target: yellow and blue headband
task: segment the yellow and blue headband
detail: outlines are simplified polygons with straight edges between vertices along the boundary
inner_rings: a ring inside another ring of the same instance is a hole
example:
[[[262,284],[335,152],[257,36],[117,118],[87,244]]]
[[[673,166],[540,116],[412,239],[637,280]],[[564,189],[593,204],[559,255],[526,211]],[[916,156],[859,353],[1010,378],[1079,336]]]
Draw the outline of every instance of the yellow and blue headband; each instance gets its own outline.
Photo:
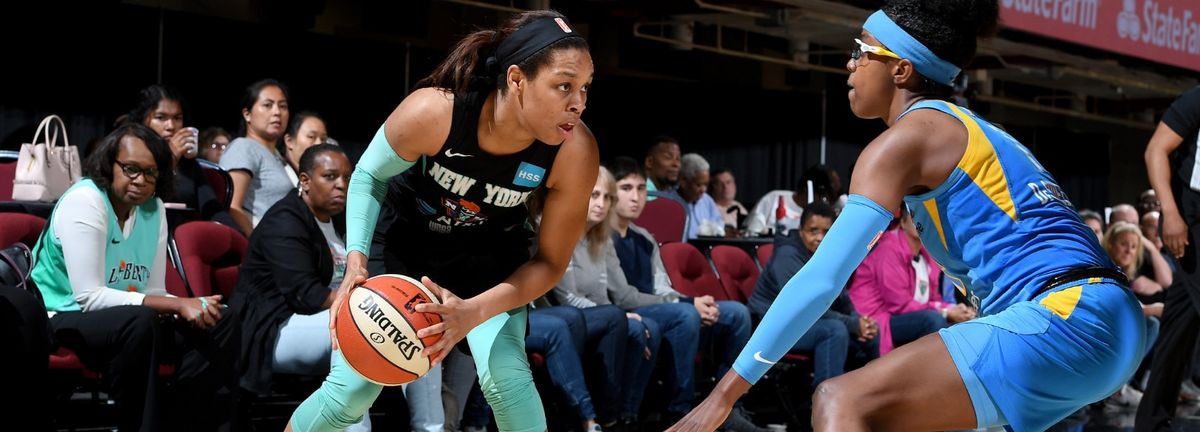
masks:
[[[898,25],[882,10],[878,10],[868,18],[863,27],[890,50],[913,63],[917,71],[922,75],[934,81],[945,85],[952,86],[955,79],[961,71],[959,67],[940,58],[920,42],[915,39]]]

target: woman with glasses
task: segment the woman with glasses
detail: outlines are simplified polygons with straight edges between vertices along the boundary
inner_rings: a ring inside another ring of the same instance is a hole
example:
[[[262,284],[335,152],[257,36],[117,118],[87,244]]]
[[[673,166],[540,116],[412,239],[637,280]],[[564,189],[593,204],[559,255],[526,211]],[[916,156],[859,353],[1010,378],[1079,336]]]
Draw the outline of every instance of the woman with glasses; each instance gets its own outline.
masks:
[[[199,137],[200,147],[200,157],[214,163],[219,163],[221,156],[226,150],[232,138],[229,132],[220,127],[209,127],[201,132]]]
[[[813,426],[815,431],[908,430],[960,430],[1008,425],[1011,430],[1045,430],[1081,407],[1109,396],[1131,377],[1154,336],[1126,279],[1082,221],[1056,181],[1017,140],[968,109],[953,104],[953,82],[975,55],[978,38],[996,30],[999,12],[996,0],[891,0],[866,20],[847,66],[849,104],[856,117],[883,120],[889,128],[866,147],[858,158],[847,204],[810,262],[789,280],[735,364],[711,395],[673,430],[712,430],[727,414],[734,401],[780,359],[830,304],[902,205],[908,206],[925,246],[982,317],[957,324],[903,346],[863,368],[824,382],[813,395]]]
[[[158,365],[164,353],[155,343],[160,337],[159,316],[176,316],[199,329],[211,328],[221,316],[221,295],[197,298],[168,297],[165,290],[167,224],[161,197],[170,197],[175,183],[171,150],[155,131],[139,124],[127,124],[105,137],[84,163],[84,178],[71,187],[59,200],[42,235],[34,249],[35,265],[30,276],[42,295],[47,310],[54,344],[74,351],[87,366],[105,376],[118,409],[119,430],[163,430],[163,425],[157,424],[155,391]]]

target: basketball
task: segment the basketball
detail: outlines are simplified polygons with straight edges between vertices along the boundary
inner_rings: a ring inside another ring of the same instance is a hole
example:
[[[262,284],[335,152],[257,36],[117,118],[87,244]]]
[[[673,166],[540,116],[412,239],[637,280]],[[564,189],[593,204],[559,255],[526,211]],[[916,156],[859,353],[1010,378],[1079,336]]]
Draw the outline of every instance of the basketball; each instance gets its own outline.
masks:
[[[440,303],[440,299],[420,282],[406,276],[389,274],[371,277],[362,285],[352,290],[340,309],[336,325],[336,337],[344,358],[352,369],[369,381],[386,386],[401,385],[415,380],[429,371],[431,359],[423,355],[426,348],[440,340],[440,334],[417,339],[417,330],[442,322],[439,314],[416,312],[415,305],[429,302]]]

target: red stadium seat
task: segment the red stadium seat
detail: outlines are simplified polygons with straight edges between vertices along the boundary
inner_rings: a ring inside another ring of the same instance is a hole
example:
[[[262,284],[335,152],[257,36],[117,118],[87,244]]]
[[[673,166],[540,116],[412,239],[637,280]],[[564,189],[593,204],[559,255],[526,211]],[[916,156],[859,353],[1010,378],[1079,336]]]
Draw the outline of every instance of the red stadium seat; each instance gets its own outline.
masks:
[[[13,182],[15,176],[18,154],[17,152],[9,151],[0,151],[0,201],[8,201],[12,200]]]
[[[209,161],[201,159],[197,160],[207,181],[213,190],[217,201],[222,203],[222,208],[228,209],[231,203],[233,192],[232,190],[233,186],[231,177],[227,171],[218,165]]]
[[[228,301],[237,283],[238,269],[247,252],[248,241],[241,233],[229,227],[213,222],[186,222],[175,229],[175,241],[179,254],[183,276],[193,296],[224,295],[224,302]]]
[[[759,245],[756,249],[756,259],[759,269],[761,270],[765,268],[774,252],[774,244],[765,244]]]
[[[35,246],[41,233],[45,226],[46,220],[37,216],[20,213],[0,213],[0,234],[0,249],[19,242],[23,243],[31,249]]]
[[[753,290],[760,273],[758,268],[748,253],[739,247],[726,245],[717,245],[709,252],[724,290],[729,297],[743,303],[747,302]]]
[[[686,206],[677,198],[670,195],[660,195],[656,193],[650,193],[659,198],[652,201],[647,201],[645,208],[639,218],[634,223],[650,232],[659,243],[663,244],[683,241],[687,222]]]
[[[683,243],[669,243],[662,246],[661,253],[664,266],[675,290],[686,296],[695,297],[710,295],[716,300],[733,300],[726,293],[720,282],[702,253],[691,244]]]

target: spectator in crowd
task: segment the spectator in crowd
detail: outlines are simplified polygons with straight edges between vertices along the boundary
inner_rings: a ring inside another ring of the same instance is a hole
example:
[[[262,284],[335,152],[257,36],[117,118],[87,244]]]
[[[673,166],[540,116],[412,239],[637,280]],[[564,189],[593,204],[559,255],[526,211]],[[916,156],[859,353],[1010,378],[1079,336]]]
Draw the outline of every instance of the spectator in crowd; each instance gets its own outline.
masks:
[[[312,146],[326,142],[328,136],[325,123],[321,117],[312,111],[303,111],[292,116],[284,135],[285,155],[288,163],[287,173],[293,184],[298,184],[299,160],[306,149]]]
[[[268,210],[252,236],[240,273],[232,307],[241,324],[240,386],[257,394],[269,394],[274,373],[323,376],[330,366],[329,310],[345,269],[344,219],[339,218],[345,208],[347,183],[352,168],[344,152],[336,146],[314,146],[301,157],[299,193],[286,195]],[[369,420],[366,415],[356,429],[369,429]]]
[[[158,85],[153,85],[141,90],[138,105],[124,118],[128,121],[137,122],[148,127],[159,135],[169,146],[172,152],[175,175],[174,195],[170,201],[186,208],[179,212],[171,211],[167,213],[169,229],[189,220],[209,220],[226,211],[209,184],[195,159],[198,154],[198,145],[197,136],[184,126],[184,113],[181,95],[173,89]]]
[[[35,257],[31,277],[43,297],[55,345],[73,350],[88,367],[106,374],[110,393],[116,404],[119,430],[164,430],[167,426],[158,422],[158,365],[170,351],[156,341],[174,339],[159,326],[159,315],[175,315],[197,329],[211,329],[222,316],[221,295],[196,298],[169,297],[165,292],[167,222],[161,197],[171,197],[174,185],[172,149],[152,130],[140,124],[124,124],[102,139],[83,165],[84,178],[72,186],[58,202],[33,252]],[[200,371],[181,368],[177,374],[181,379],[198,375]]]
[[[878,324],[868,316],[857,314],[847,292],[844,290],[824,314],[799,340],[792,348],[793,352],[811,353],[814,361],[812,389],[828,379],[841,375],[846,370],[848,356],[864,363],[879,356]],[[748,304],[756,322],[761,320],[777,297],[784,284],[809,261],[830,229],[836,216],[832,207],[827,202],[813,202],[804,210],[798,232],[787,236],[777,235],[775,239],[775,251],[760,276]]]
[[[1139,212],[1144,215],[1150,212],[1157,212],[1161,211],[1161,204],[1153,188],[1142,191],[1139,197]]]
[[[627,284],[621,271],[609,235],[611,229],[608,223],[613,205],[612,175],[601,166],[589,203],[587,217],[587,231],[574,250],[571,261],[562,279],[552,291],[556,304],[574,306],[589,314],[603,313],[605,305],[620,304],[624,297],[640,295],[637,291],[626,290]],[[650,377],[664,332],[687,332],[691,329],[685,324],[676,321],[662,322],[642,317],[639,313],[626,312],[627,328],[623,369],[625,373],[621,384],[624,394],[621,411],[622,422],[632,423],[638,414],[644,391]],[[697,338],[698,324],[691,336]]]
[[[1094,232],[1098,241],[1102,241],[1104,236],[1105,226],[1104,217],[1095,211],[1087,209],[1079,211],[1079,214],[1084,223]]]
[[[1131,281],[1131,288],[1144,300],[1158,294],[1171,285],[1173,278],[1172,272],[1164,257],[1156,251],[1152,242],[1144,237],[1138,226],[1124,222],[1112,223],[1104,237],[1103,246],[1113,260],[1125,273]]]
[[[881,356],[900,346],[953,324],[974,318],[974,311],[962,304],[950,304],[943,302],[940,292],[941,269],[922,245],[918,232],[906,207],[902,206],[900,220],[896,227],[883,233],[875,246],[855,271],[849,289],[850,299],[857,310],[878,323],[879,351]]]
[[[789,230],[795,230],[799,224],[799,219],[804,209],[812,201],[822,201],[832,205],[839,201],[840,187],[835,181],[836,175],[833,170],[823,165],[815,165],[804,171],[794,191],[776,190],[767,193],[756,203],[747,220],[747,232],[756,235],[766,235],[777,225],[776,216],[780,201],[784,204],[786,217],[782,225]]]
[[[724,220],[712,197],[706,193],[709,181],[709,164],[703,157],[695,153],[683,155],[679,177],[678,193],[685,203],[686,210],[688,215],[685,235],[687,239],[694,239],[700,236],[723,236],[725,232],[724,227]]]
[[[243,233],[248,236],[268,209],[295,187],[287,175],[286,163],[276,148],[276,143],[283,134],[289,119],[287,88],[275,80],[266,79],[254,83],[246,88],[241,105],[244,131],[245,135],[234,140],[222,156],[220,164],[229,172],[233,182],[233,193],[230,210],[233,219]]]
[[[1137,226],[1139,222],[1139,213],[1131,204],[1122,204],[1118,204],[1112,207],[1109,219],[1109,224],[1113,224],[1117,222],[1126,222]]]
[[[735,178],[731,170],[727,168],[721,168],[711,172],[711,178],[708,190],[716,205],[728,232],[731,228],[734,232],[741,226],[741,222],[748,214],[747,209],[736,199],[737,189]]]
[[[609,296],[614,303],[643,316],[643,322],[654,323],[663,330],[662,336],[670,350],[676,376],[672,400],[668,406],[668,416],[675,418],[686,412],[693,404],[692,378],[694,374],[694,356],[700,346],[717,346],[719,355],[716,359],[718,377],[730,368],[738,350],[745,344],[750,332],[749,310],[740,303],[732,301],[716,301],[712,296],[684,297],[674,290],[667,274],[655,239],[649,232],[632,223],[640,216],[646,201],[646,178],[637,163],[628,158],[618,158],[612,163],[614,184],[616,198],[609,223],[612,227],[611,240],[606,245]],[[759,430],[739,404],[724,424],[726,429],[741,431]]]
[[[647,174],[647,191],[671,192],[676,190],[681,166],[681,152],[679,144],[675,138],[663,135],[654,138],[652,144],[647,151],[644,161],[644,167]]]
[[[1141,216],[1140,223],[1140,229],[1143,236],[1151,242],[1155,251],[1162,251],[1162,240],[1159,234],[1159,228],[1160,212],[1156,211],[1148,211]]]
[[[222,128],[218,127],[209,127],[201,132],[199,140],[200,146],[200,157],[211,162],[219,164],[221,157],[226,150],[232,138],[230,134]]]
[[[1154,350],[1150,376],[1135,420],[1135,432],[1169,430],[1174,416],[1181,382],[1192,359],[1200,326],[1200,279],[1197,274],[1199,266],[1196,248],[1200,243],[1200,213],[1194,203],[1199,202],[1200,174],[1194,167],[1197,154],[1197,139],[1200,134],[1200,86],[1182,94],[1167,110],[1147,146],[1144,157],[1150,182],[1160,202],[1162,225],[1160,233],[1168,252],[1177,259],[1179,271],[1173,277],[1173,289],[1167,289],[1160,333]]]

